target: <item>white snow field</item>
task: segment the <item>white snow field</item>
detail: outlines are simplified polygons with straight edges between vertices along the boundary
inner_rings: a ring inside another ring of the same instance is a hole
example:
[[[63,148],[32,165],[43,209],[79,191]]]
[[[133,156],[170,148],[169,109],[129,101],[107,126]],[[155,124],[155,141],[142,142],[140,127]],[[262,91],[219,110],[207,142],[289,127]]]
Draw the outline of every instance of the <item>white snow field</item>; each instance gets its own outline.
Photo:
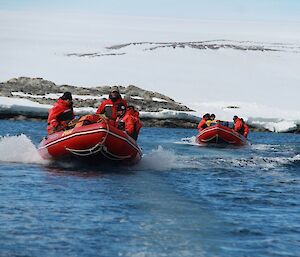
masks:
[[[276,131],[287,131],[300,123],[300,71],[300,24],[295,22],[237,21],[226,21],[194,20],[135,17],[120,17],[100,16],[89,13],[74,13],[7,11],[0,11],[0,82],[19,76],[40,77],[61,84],[90,87],[105,85],[136,85],[145,89],[159,92],[168,96],[195,110],[194,115],[201,116],[206,112],[215,113],[219,119],[231,120],[233,115],[240,115],[251,123]],[[0,105],[4,108],[6,99],[0,97]],[[168,110],[163,115],[171,115]]]

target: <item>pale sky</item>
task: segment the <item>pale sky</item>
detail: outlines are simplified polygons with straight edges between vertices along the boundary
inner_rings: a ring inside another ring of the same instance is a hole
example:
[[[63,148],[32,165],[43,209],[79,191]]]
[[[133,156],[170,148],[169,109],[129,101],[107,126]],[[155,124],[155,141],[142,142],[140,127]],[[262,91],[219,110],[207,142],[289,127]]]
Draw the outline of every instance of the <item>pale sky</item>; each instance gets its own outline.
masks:
[[[50,0],[46,1],[40,0],[0,0],[0,10],[24,10],[37,11],[41,10],[56,11],[73,11],[94,12],[101,15],[147,16],[152,17],[184,18],[199,19],[244,20],[287,20],[291,21],[295,20],[300,21],[300,1],[298,0],[233,0],[191,0],[180,1],[172,0],[153,0],[149,1],[135,0]]]

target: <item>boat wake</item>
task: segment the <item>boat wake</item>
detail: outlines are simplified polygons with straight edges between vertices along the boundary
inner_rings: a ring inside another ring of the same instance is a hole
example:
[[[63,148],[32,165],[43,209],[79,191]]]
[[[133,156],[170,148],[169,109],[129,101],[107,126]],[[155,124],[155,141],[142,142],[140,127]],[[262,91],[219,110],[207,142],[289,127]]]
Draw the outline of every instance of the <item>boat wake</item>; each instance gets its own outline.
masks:
[[[221,167],[224,169],[229,168],[227,169],[238,168],[245,168],[250,169],[254,171],[280,171],[280,169],[289,166],[298,166],[300,163],[300,154],[289,157],[282,156],[278,157],[262,156],[250,156],[247,158],[217,158],[210,164],[215,168]]]
[[[37,149],[30,139],[26,136],[26,135],[22,134],[21,135],[13,136],[8,136],[0,137],[0,162],[20,163],[35,164],[47,164],[47,161],[43,160],[40,156],[37,151]]]
[[[145,154],[140,162],[133,166],[129,166],[128,170],[135,171],[143,170],[162,171],[168,171],[172,170],[181,171],[185,171],[194,169],[204,171],[208,169],[213,170],[223,169],[223,170],[235,168],[242,169],[246,168],[251,170],[272,171],[279,171],[282,167],[291,166],[300,166],[300,153],[290,153],[289,156],[269,156],[265,154],[255,155],[250,153],[242,156],[237,156],[230,154],[224,156],[224,152],[217,149],[212,149],[208,152],[201,152],[185,154],[180,154],[171,149],[167,149],[159,145],[157,148]],[[22,134],[15,136],[8,136],[0,137],[0,162],[38,164],[49,165],[49,162],[42,159],[38,153],[36,147],[26,135]],[[272,151],[276,152],[277,145],[257,145],[251,147],[250,150],[262,152],[268,152]],[[179,142],[175,144],[192,145],[197,145],[194,140],[194,136],[189,138],[184,138]],[[64,169],[78,167],[78,163],[64,163],[60,164],[55,164]],[[211,164],[208,167],[207,163]]]
[[[195,139],[196,141],[196,137],[194,136],[191,137],[181,138],[181,141],[177,141],[173,143],[177,144],[186,145],[200,146],[204,146],[205,145],[200,145],[197,143],[196,143]]]
[[[144,155],[142,159],[133,169],[144,170],[166,171],[170,170],[186,168],[192,168],[196,167],[192,164],[192,166],[189,164],[190,158],[189,156],[184,156],[176,154],[174,151],[166,149],[159,145],[157,149],[153,149],[150,153]]]
[[[288,156],[277,156],[257,155],[253,155],[253,153],[243,154],[243,156],[237,155],[233,153],[226,154],[221,150],[213,148],[209,151],[204,153],[202,152],[197,152],[200,154],[179,154],[172,150],[166,149],[161,146],[144,155],[141,161],[132,168],[135,170],[150,170],[161,171],[178,170],[176,171],[201,170],[203,171],[208,170],[212,171],[220,169],[224,171],[228,170],[237,169],[241,171],[245,170],[262,171],[278,171],[288,166],[298,166],[300,163],[300,154],[296,153],[292,153]],[[247,149],[251,151],[251,148]]]

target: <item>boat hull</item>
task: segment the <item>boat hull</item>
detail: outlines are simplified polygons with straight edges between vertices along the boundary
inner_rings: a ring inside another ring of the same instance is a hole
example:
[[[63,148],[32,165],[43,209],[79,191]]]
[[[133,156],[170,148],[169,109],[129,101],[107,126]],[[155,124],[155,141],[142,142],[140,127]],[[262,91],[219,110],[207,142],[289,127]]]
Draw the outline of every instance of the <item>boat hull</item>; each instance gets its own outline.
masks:
[[[247,145],[248,143],[247,139],[242,135],[230,128],[222,125],[220,124],[215,124],[217,125],[210,126],[200,131],[196,138],[196,142],[199,144],[212,144],[231,145],[240,146]]]
[[[102,122],[73,128],[69,130],[54,133],[43,139],[39,146],[38,151],[41,156],[45,159],[56,160],[72,159],[73,158],[88,162],[96,162],[111,161],[116,162],[137,163],[141,158],[142,154],[140,149],[135,140],[128,136],[126,132],[118,129],[104,121]]]

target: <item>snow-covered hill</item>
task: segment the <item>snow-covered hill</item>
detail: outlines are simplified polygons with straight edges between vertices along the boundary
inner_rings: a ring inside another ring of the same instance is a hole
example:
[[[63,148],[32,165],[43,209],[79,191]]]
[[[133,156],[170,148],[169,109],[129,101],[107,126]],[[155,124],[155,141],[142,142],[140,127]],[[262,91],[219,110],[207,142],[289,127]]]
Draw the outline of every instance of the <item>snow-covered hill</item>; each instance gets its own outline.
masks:
[[[194,115],[201,116],[206,112],[213,112],[221,119],[231,119],[234,114],[240,115],[252,122],[259,122],[272,130],[283,127],[293,127],[300,120],[300,75],[298,71],[300,66],[300,23],[249,21],[229,21],[187,20],[137,17],[105,17],[92,14],[75,13],[46,13],[7,11],[0,11],[0,56],[2,63],[0,67],[0,81],[22,76],[39,77],[50,80],[58,84],[68,84],[85,87],[95,87],[101,85],[121,85],[126,86],[132,84],[148,90],[159,92],[197,111]]]

